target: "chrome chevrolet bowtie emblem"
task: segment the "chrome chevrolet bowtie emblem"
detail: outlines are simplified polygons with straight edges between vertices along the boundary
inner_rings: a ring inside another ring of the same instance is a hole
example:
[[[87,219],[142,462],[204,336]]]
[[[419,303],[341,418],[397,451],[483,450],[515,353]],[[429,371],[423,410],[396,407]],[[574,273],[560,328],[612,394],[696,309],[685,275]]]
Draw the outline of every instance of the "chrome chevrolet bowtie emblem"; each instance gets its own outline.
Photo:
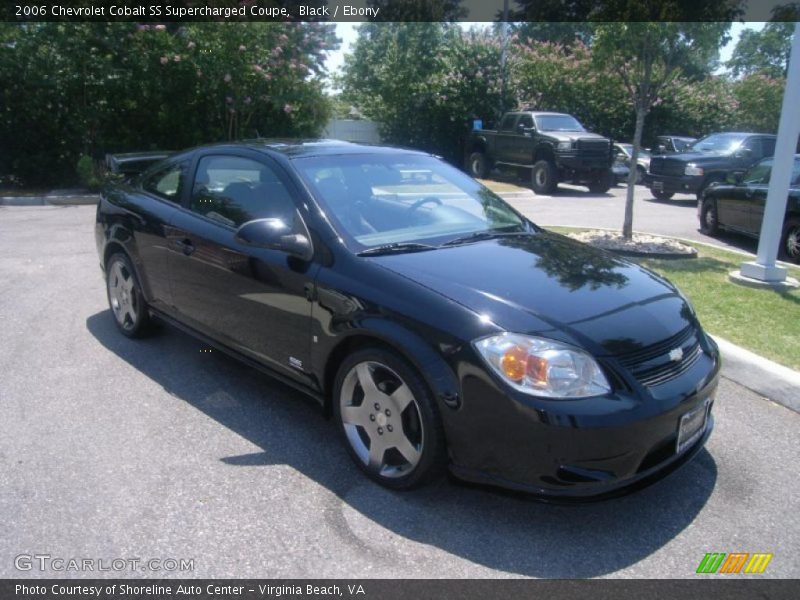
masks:
[[[674,349],[669,352],[669,359],[676,362],[681,360],[683,357],[683,352],[682,348],[679,347]]]

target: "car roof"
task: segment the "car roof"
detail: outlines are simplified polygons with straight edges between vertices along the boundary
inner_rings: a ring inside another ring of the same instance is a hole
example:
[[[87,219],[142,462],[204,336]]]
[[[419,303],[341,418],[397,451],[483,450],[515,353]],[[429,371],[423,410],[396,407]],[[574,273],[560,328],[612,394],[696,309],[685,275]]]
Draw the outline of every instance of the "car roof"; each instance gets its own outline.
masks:
[[[246,148],[271,153],[281,154],[289,158],[296,158],[329,155],[380,154],[394,154],[398,153],[413,154],[421,156],[431,156],[431,154],[417,150],[405,148],[348,142],[340,140],[317,138],[298,139],[294,138],[258,138],[231,142],[207,145],[195,150],[204,150],[212,148]]]

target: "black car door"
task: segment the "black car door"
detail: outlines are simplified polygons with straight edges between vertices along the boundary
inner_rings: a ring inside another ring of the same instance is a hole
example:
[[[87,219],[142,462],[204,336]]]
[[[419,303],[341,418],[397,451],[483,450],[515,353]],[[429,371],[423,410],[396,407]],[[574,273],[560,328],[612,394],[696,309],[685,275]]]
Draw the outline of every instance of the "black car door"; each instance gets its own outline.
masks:
[[[135,197],[130,215],[131,229],[136,242],[138,257],[140,283],[146,291],[149,303],[155,308],[169,312],[172,302],[171,291],[169,282],[167,236],[168,226],[178,209],[187,179],[190,161],[187,157],[166,163],[144,174],[134,193]]]
[[[745,194],[746,216],[742,227],[743,231],[755,235],[759,235],[769,186],[772,165],[773,161],[771,157],[762,161],[749,170],[744,181],[746,189]]]
[[[495,158],[498,162],[509,163],[516,163],[515,149],[516,139],[523,136],[518,136],[515,129],[515,124],[518,117],[514,114],[507,114],[503,119],[497,131],[495,139]]]
[[[744,172],[740,182],[735,185],[722,185],[715,192],[719,222],[724,227],[744,232],[751,233],[753,207],[761,195],[766,193],[765,177],[768,177],[772,159],[766,159]]]
[[[309,379],[304,372],[309,363],[311,303],[307,297],[319,266],[277,250],[250,246],[236,239],[237,228],[246,222],[260,218],[279,218],[287,222],[304,223],[294,200],[298,191],[282,169],[262,153],[242,149],[225,153],[209,151],[197,156],[192,187],[185,206],[173,219],[170,234],[170,273],[174,304],[180,319],[201,332],[248,356],[301,381]]]

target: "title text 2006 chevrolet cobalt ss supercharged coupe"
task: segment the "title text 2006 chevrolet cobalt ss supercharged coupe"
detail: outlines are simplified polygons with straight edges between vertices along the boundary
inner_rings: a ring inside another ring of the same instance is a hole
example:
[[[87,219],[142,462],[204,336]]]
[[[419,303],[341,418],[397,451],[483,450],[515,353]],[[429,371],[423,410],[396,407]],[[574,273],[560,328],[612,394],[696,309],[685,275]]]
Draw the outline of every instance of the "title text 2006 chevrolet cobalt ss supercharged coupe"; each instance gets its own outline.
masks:
[[[153,318],[168,322],[312,395],[332,413],[353,461],[371,478],[390,488],[409,488],[431,480],[447,467],[459,478],[567,499],[610,496],[651,481],[681,465],[700,450],[713,426],[711,411],[719,370],[719,353],[682,294],[660,276],[615,257],[537,227],[477,182],[432,156],[420,152],[325,141],[258,141],[198,148],[170,156],[132,180],[105,191],[97,212],[96,239],[113,315],[120,332],[133,338],[144,333]]]

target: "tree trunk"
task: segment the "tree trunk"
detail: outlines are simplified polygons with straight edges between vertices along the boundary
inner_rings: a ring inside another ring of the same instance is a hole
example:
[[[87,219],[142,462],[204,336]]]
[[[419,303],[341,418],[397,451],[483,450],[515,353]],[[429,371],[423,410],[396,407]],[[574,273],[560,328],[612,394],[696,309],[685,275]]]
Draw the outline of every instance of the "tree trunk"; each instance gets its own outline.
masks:
[[[635,129],[633,143],[633,149],[630,161],[630,170],[627,185],[626,203],[622,233],[625,239],[631,239],[633,230],[633,212],[635,188],[637,173],[637,164],[643,129],[647,109],[643,102],[640,101],[636,103],[636,116]]]

